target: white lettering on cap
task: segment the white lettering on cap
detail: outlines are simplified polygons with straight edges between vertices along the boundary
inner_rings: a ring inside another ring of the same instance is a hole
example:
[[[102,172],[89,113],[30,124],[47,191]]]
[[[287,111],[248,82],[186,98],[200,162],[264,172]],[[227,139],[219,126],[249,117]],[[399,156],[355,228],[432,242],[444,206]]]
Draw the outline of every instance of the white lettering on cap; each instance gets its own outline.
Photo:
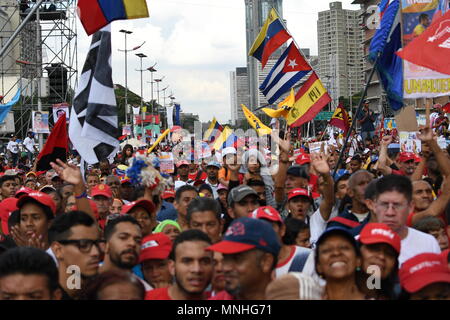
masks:
[[[145,248],[158,247],[159,245],[159,243],[158,242],[154,240],[149,240],[151,241],[148,241],[143,244],[142,243],[141,250],[147,249]]]
[[[382,235],[391,239],[393,239],[395,237],[394,233],[389,230],[381,229],[373,229],[371,232],[372,235]]]
[[[267,208],[265,208],[264,211],[267,215],[272,216],[273,216],[273,213]]]
[[[441,262],[436,260],[434,261],[425,261],[421,263],[410,268],[409,273],[411,274],[415,272],[419,271],[424,268],[430,268],[436,265],[441,265]]]

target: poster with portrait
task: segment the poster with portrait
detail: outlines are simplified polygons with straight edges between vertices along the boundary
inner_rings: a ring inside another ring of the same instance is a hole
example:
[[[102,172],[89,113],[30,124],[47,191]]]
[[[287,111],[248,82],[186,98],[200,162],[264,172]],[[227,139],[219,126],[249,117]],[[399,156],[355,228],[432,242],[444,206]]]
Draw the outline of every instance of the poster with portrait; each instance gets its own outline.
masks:
[[[417,154],[421,152],[421,140],[417,138],[417,132],[413,132],[401,131],[400,133],[399,131],[400,143],[400,152],[409,152]]]
[[[66,116],[66,122],[69,123],[70,118],[69,109],[69,105],[66,103],[62,103],[64,104],[59,104],[53,105],[53,118],[55,124],[61,115],[62,116],[65,112]]]
[[[446,85],[450,79],[450,76],[432,70],[403,60],[404,72],[404,99],[430,98],[450,95],[450,88]],[[446,10],[448,0],[402,0],[402,7],[403,47],[420,35],[430,26],[430,24]]]
[[[48,124],[49,118],[49,112],[47,111],[32,111],[32,124],[33,132],[36,133],[40,134],[45,133],[50,133],[49,128],[49,122]]]

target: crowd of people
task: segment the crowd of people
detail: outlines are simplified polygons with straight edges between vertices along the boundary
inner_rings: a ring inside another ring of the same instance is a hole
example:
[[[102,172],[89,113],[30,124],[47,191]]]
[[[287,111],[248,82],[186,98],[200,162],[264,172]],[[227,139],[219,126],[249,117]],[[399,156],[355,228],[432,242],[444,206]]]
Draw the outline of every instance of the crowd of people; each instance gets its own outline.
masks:
[[[342,139],[321,135],[320,140],[335,142],[317,152],[310,152],[307,141],[291,139],[290,130],[271,136],[277,147],[273,152],[250,145],[222,148],[203,160],[189,158],[177,161],[173,173],[161,170],[158,156],[171,148],[158,146],[150,155],[155,182],[150,185],[133,178],[139,159],[147,152],[125,145],[113,161],[104,160],[81,171],[79,156],[71,154],[63,161],[52,162],[50,170],[37,172],[30,166],[19,166],[11,158],[2,163],[0,182],[0,299],[163,300],[345,300],[450,299],[449,213],[450,187],[450,148],[442,149],[436,141],[436,127],[422,126],[418,135],[422,145],[420,154],[401,152],[395,135],[375,136],[371,127],[366,126],[360,143],[342,146]],[[337,163],[341,151],[345,155],[343,163]],[[367,113],[361,121],[373,116]]]

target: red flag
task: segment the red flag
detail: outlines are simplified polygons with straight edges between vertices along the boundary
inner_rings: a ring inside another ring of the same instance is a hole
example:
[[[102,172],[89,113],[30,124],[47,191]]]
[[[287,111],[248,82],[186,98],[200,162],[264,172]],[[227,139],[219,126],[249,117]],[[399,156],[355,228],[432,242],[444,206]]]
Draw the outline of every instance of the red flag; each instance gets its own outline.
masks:
[[[66,114],[60,116],[49,136],[46,143],[37,158],[37,162],[36,171],[45,171],[51,169],[50,162],[55,162],[57,158],[61,160],[66,163],[68,148],[68,140],[66,120]]]
[[[344,134],[346,134],[350,127],[350,123],[348,115],[344,107],[343,106],[342,102],[341,102],[336,109],[329,123],[329,125],[342,129],[344,132]]]
[[[449,57],[450,49],[450,10],[445,15],[433,22],[423,33],[408,44],[403,50],[399,50],[396,54],[401,57],[401,58],[410,62],[444,74],[450,74],[450,61]]]
[[[304,59],[299,50],[295,45],[291,45],[288,53],[283,71],[283,73],[292,72],[307,71],[312,69],[306,60]]]

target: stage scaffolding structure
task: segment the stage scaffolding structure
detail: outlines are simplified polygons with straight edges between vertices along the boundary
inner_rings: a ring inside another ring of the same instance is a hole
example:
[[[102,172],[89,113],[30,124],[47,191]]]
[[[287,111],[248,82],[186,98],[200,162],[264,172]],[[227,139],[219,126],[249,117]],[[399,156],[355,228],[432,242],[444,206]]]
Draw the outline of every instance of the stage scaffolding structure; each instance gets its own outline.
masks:
[[[5,49],[5,44],[11,40],[18,27],[24,20],[29,19],[14,41],[10,43],[3,55],[0,56],[0,95],[4,98],[3,103],[8,102],[18,89],[22,90],[20,102],[13,107],[15,132],[19,138],[23,139],[32,127],[31,111],[49,111],[49,123],[52,127],[52,104],[67,103],[71,106],[78,78],[77,66],[78,62],[77,53],[77,31],[76,0],[60,0],[44,1],[36,8],[40,1],[8,0],[2,0],[0,7],[0,48]],[[0,133],[0,138],[4,140],[10,137],[12,133]],[[42,144],[42,134],[39,139]]]

